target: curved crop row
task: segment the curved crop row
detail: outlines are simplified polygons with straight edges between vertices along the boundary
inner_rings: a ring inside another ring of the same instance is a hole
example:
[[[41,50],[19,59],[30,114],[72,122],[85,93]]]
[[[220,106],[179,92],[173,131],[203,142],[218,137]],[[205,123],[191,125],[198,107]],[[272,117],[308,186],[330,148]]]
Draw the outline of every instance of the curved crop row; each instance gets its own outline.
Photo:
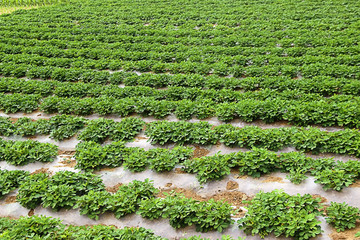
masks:
[[[128,117],[119,122],[115,122],[114,120],[101,118],[92,120],[88,120],[81,117],[77,117],[66,115],[57,115],[47,120],[45,119],[40,119],[35,121],[26,117],[20,118],[14,123],[8,118],[4,117],[0,117],[0,135],[6,136],[17,135],[24,136],[47,135],[56,140],[59,141],[72,137],[83,129],[78,136],[79,140],[89,141],[102,142],[109,138],[110,139],[116,141],[127,141],[131,140],[142,130],[145,123],[140,118]]]
[[[113,212],[116,218],[120,218],[126,215],[136,212],[142,204],[147,204],[147,199],[155,199],[155,195],[158,191],[148,179],[143,182],[135,180],[129,184],[120,186],[116,193],[111,194],[105,190],[104,185],[99,177],[95,175],[87,173],[76,173],[68,171],[62,171],[49,178],[48,175],[43,173],[32,175],[24,179],[19,188],[19,194],[16,199],[22,206],[33,209],[40,204],[44,207],[50,207],[57,211],[63,208],[80,208],[80,214],[84,214],[91,218],[98,219],[99,215],[108,211]],[[170,218],[171,225],[176,228],[183,227],[194,224],[198,227],[197,230],[203,232],[213,230],[223,231],[226,228],[234,221],[231,219],[232,207],[226,203],[213,201],[201,202],[195,200],[183,198],[179,196],[170,197],[164,207],[166,210],[163,217]],[[145,215],[150,218],[153,214],[142,209],[141,215]],[[179,210],[186,204],[188,209]],[[198,215],[204,216],[198,219]]]
[[[34,215],[30,217],[21,217],[17,220],[6,218],[0,218],[0,238],[5,240],[18,239],[28,239],[28,236],[32,236],[32,238],[37,239],[69,240],[82,240],[85,238],[89,240],[102,239],[111,239],[122,240],[126,239],[133,240],[143,239],[156,240],[164,240],[166,239],[155,235],[151,230],[143,228],[127,227],[120,229],[113,226],[96,225],[90,226],[82,226],[64,225],[61,220],[41,215],[41,216]]]
[[[294,90],[300,91],[306,93],[317,93],[324,96],[336,94],[359,95],[360,93],[359,87],[360,83],[356,80],[341,78],[334,78],[318,76],[311,78],[294,79],[287,77],[271,77],[267,76],[243,78],[226,78],[214,76],[204,76],[197,74],[177,74],[173,75],[167,74],[160,74],[144,73],[140,75],[132,72],[118,72],[112,73],[101,71],[87,71],[84,69],[81,75],[81,69],[62,69],[63,73],[48,77],[55,77],[55,81],[49,80],[41,75],[27,76],[42,78],[48,81],[27,81],[22,79],[10,78],[4,78],[0,79],[1,92],[33,93],[46,96],[54,92],[54,88],[64,87],[60,90],[66,90],[65,86],[69,86],[72,90],[76,85],[72,85],[68,82],[76,81],[82,83],[95,84],[93,85],[78,85],[80,89],[72,93],[82,95],[88,90],[87,86],[93,88],[97,85],[110,84],[118,85],[122,83],[128,86],[145,86],[154,88],[175,87],[186,87],[206,89],[221,89],[251,91],[263,89],[271,89],[279,91]],[[36,67],[28,70],[28,74],[36,73]],[[107,88],[98,86],[98,90]]]
[[[332,153],[353,155],[359,157],[360,155],[360,134],[358,130],[345,129],[345,130],[333,132],[326,132],[314,127],[304,128],[288,127],[264,129],[254,126],[250,126],[239,128],[233,126],[229,124],[225,124],[214,127],[207,122],[192,123],[183,121],[175,122],[158,121],[149,123],[144,133],[150,138],[151,144],[164,144],[168,143],[191,144],[215,144],[218,140],[228,146],[236,146],[248,148],[259,147],[276,151],[287,146],[293,146],[297,149],[303,151],[310,151],[314,153]]]
[[[39,109],[47,113],[73,114],[80,115],[88,115],[96,113],[103,115],[114,114],[124,117],[136,113],[145,116],[153,116],[156,118],[161,119],[173,113],[178,119],[187,120],[195,117],[202,119],[215,116],[222,121],[230,121],[234,119],[239,119],[248,122],[252,122],[256,120],[262,120],[267,123],[271,123],[276,121],[285,120],[296,125],[305,126],[313,124],[318,124],[324,126],[341,126],[355,128],[360,128],[360,108],[358,99],[350,96],[340,95],[324,100],[316,101],[316,96],[309,96],[295,95],[297,93],[287,92],[285,98],[293,98],[294,100],[285,100],[280,97],[266,97],[264,95],[265,100],[257,100],[251,99],[228,103],[226,102],[218,104],[210,99],[194,100],[196,101],[186,100],[175,101],[163,100],[157,100],[152,97],[135,97],[119,99],[112,97],[89,98],[65,97],[47,97],[40,102],[41,97],[38,95],[6,94],[0,95],[0,109],[8,113],[13,113],[21,111],[29,113]],[[263,94],[268,96],[269,92]]]
[[[356,221],[360,218],[360,209],[349,206],[344,203],[331,202],[330,206],[324,210],[320,198],[315,198],[309,194],[301,195],[300,194],[292,196],[282,191],[277,190],[267,193],[261,192],[255,195],[255,197],[249,201],[246,201],[248,210],[244,218],[238,221],[240,229],[244,229],[245,233],[253,235],[258,234],[262,239],[272,233],[277,237],[291,237],[298,240],[307,240],[322,233],[320,222],[317,217],[325,215],[326,221],[335,227],[336,231],[343,231],[347,229],[355,228]]]
[[[0,169],[0,187],[1,185],[0,192],[0,199],[5,195],[16,189],[20,186],[22,182],[29,174],[27,171],[17,170],[11,170],[11,171],[4,169],[5,170]]]
[[[58,147],[56,145],[48,143],[43,143],[36,141],[29,140],[23,141],[10,141],[12,140],[7,141],[0,139],[0,161],[5,161],[10,164],[15,165],[23,165],[39,161],[40,162],[52,162],[57,155],[58,151]]]
[[[149,168],[158,172],[169,171],[173,169],[175,165],[189,159],[193,154],[193,150],[190,148],[178,146],[171,150],[160,148],[156,148],[145,151],[144,149],[137,147],[125,147],[124,142],[114,142],[104,146],[91,141],[89,142],[82,142],[77,145],[76,148],[75,158],[77,163],[76,168],[87,171],[97,170],[103,167],[110,167],[112,168],[121,166],[123,164],[128,169],[134,172],[144,171],[148,165]]]
[[[282,153],[278,154],[261,148],[253,148],[252,151],[244,152],[240,152],[222,155],[220,154],[187,160],[183,164],[184,170],[189,173],[196,173],[200,183],[204,183],[210,180],[216,180],[221,179],[225,176],[230,174],[232,168],[239,170],[240,175],[249,175],[256,178],[268,173],[279,171],[289,173],[287,177],[290,181],[296,184],[300,184],[308,176],[304,175],[308,173],[315,177],[315,182],[322,184],[325,190],[332,189],[339,191],[353,183],[360,178],[360,161],[354,160],[350,160],[346,162],[336,161],[331,158],[323,158],[315,159],[308,157],[303,153],[297,152]]]
[[[300,66],[287,65],[261,66],[254,66],[244,67],[237,65],[232,66],[222,62],[211,64],[186,61],[178,63],[164,63],[153,60],[125,61],[114,60],[103,67],[97,67],[101,70],[108,69],[117,70],[147,72],[164,73],[169,72],[173,74],[199,74],[203,75],[214,74],[220,76],[228,76],[241,77],[282,76],[294,78],[298,77],[299,75],[307,78],[311,78],[317,76],[325,76],[337,78],[360,79],[360,71],[358,67],[338,64],[323,64],[317,63]],[[0,64],[0,75],[8,77],[24,77],[35,78],[42,75],[44,79],[50,78],[53,74],[62,72],[66,73],[66,69],[49,66],[41,66],[22,64],[17,64],[13,62],[9,62],[6,64]],[[78,79],[75,74],[72,79],[68,79],[60,75],[53,78],[53,80],[57,80],[61,77],[67,81],[77,81]],[[81,66],[80,62],[78,65]]]
[[[125,227],[120,229],[113,226],[101,225],[84,226],[64,225],[61,220],[54,218],[41,215],[41,216],[34,215],[30,217],[21,217],[18,219],[0,218],[0,237],[5,240],[18,239],[24,239],[30,235],[36,238],[59,240],[83,240],[85,236],[87,240],[105,239],[122,240],[137,240],[141,239],[154,240],[167,240],[169,239],[155,235],[151,230],[140,227]],[[193,236],[186,238],[179,238],[182,240],[211,240],[208,238],[203,238],[200,236]],[[228,235],[223,235],[220,240],[245,240],[242,238],[233,238]]]

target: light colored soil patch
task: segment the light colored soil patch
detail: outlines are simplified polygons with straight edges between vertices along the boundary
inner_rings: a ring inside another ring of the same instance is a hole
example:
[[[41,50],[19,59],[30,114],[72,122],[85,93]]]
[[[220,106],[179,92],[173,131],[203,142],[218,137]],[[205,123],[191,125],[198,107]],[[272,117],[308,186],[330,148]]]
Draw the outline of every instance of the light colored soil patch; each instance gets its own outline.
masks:
[[[76,160],[74,159],[69,158],[65,158],[61,161],[58,162],[61,163],[63,166],[60,167],[67,167],[74,168],[76,164]]]
[[[39,169],[38,169],[31,173],[31,175],[37,174],[40,173],[50,173],[49,170],[49,168],[41,168]]]
[[[360,188],[360,180],[357,180],[357,181],[349,186],[349,187],[356,188]]]
[[[69,151],[63,150],[59,150],[58,153],[58,155],[69,155],[73,156],[76,152],[77,151]]]
[[[200,146],[195,146],[195,149],[193,154],[193,158],[199,158],[207,155],[210,151],[204,148],[198,147]]]
[[[226,188],[227,190],[231,190],[238,189],[239,185],[237,182],[233,181],[228,181],[230,182],[227,182]]]
[[[262,183],[277,182],[280,183],[284,183],[283,178],[279,177],[270,176],[268,177],[264,180],[263,179]]]
[[[106,190],[107,191],[111,193],[116,193],[121,185],[124,185],[121,183],[119,183],[111,187],[107,187]]]
[[[170,194],[173,193],[177,193],[182,194],[187,198],[191,198],[200,201],[207,201],[211,199],[213,199],[217,201],[223,201],[227,202],[233,206],[240,207],[247,205],[242,202],[244,200],[249,200],[252,198],[251,197],[244,193],[237,191],[225,191],[217,193],[211,196],[205,197],[202,196],[198,194],[191,190],[182,188],[177,188],[173,187],[173,188],[164,189],[160,189],[160,191],[157,195],[157,197],[161,197],[162,198],[166,197],[166,193]]]
[[[243,201],[252,199],[251,198],[251,197],[244,193],[237,191],[224,192],[226,191],[215,194],[214,196],[210,196],[207,200],[209,199],[213,199],[217,201],[223,200],[234,206],[240,207],[245,206],[247,205],[242,202]]]
[[[194,191],[182,188],[170,188],[168,189],[161,189],[159,193],[158,192],[157,197],[164,198],[166,197],[166,194],[164,193],[178,193],[182,194],[187,198],[191,198],[200,201],[204,201],[207,199],[195,193]]]
[[[174,171],[175,169],[175,173],[180,174],[186,174],[186,172],[181,168],[175,168]]]
[[[37,6],[33,6],[27,7],[23,6],[25,7],[0,7],[0,15],[3,14],[8,14],[20,9],[28,9],[37,8]]]
[[[10,196],[5,199],[5,204],[9,204],[17,202],[16,201],[16,196]]]
[[[321,203],[325,203],[329,201],[324,197],[320,196],[322,195],[316,194],[311,195],[314,197],[312,198],[320,198],[321,199]]]
[[[32,209],[28,212],[28,216],[33,216],[35,212],[34,209]]]
[[[148,137],[138,136],[134,138],[136,139],[133,141],[138,142],[142,140],[145,140],[150,139]]]
[[[355,238],[355,234],[360,231],[360,221],[358,221],[357,224],[356,228],[347,230],[343,232],[337,232],[334,228],[333,231],[330,235],[329,233],[329,235],[332,240],[360,240],[360,237]]]
[[[246,175],[238,175],[234,177],[237,179],[246,179],[249,177]]]

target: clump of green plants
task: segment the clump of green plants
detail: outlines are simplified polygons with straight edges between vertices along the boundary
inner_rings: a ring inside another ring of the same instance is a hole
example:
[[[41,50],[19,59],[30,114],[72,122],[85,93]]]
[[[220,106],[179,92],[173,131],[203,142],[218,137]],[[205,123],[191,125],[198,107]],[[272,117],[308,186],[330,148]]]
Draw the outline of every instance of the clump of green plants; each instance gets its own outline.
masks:
[[[137,213],[144,217],[149,219],[168,218],[171,226],[175,228],[181,228],[192,225],[195,225],[197,231],[206,232],[214,230],[221,232],[232,224],[231,214],[233,213],[232,207],[227,203],[220,201],[211,200],[202,202],[192,199],[186,198],[182,195],[175,194],[171,194],[163,198],[154,198],[146,199],[141,201]]]
[[[245,201],[248,205],[248,211],[243,219],[238,220],[239,228],[244,230],[245,233],[253,235],[259,234],[262,239],[271,233],[278,237],[280,236],[291,237],[296,239],[303,240],[309,239],[316,236],[322,232],[320,225],[321,222],[316,217],[322,215],[321,211],[320,198],[314,198],[309,194],[292,196],[280,190],[276,190],[268,193],[261,192],[255,195],[255,197],[249,201]]]
[[[5,169],[4,170],[0,169],[0,198],[14,190],[20,186],[23,181],[29,174],[29,172],[20,170],[14,170],[10,171]]]
[[[327,223],[331,224],[336,230],[337,232],[344,231],[347,229],[351,229],[356,227],[356,222],[360,217],[360,209],[350,206],[349,205],[345,203],[341,203],[331,202],[330,206],[326,208],[326,219]]]

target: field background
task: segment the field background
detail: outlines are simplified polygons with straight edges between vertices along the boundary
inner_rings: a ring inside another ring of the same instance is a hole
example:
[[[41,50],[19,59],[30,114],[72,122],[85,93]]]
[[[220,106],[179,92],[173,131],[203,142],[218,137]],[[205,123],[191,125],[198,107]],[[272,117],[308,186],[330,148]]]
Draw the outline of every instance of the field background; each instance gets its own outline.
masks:
[[[97,0],[93,1],[30,2],[23,1],[0,3],[0,36],[0,116],[10,118],[13,123],[24,116],[34,120],[47,119],[61,114],[82,115],[85,119],[94,120],[104,118],[120,122],[127,116],[140,117],[147,123],[160,121],[177,122],[184,120],[191,123],[206,122],[215,127],[225,124],[240,128],[256,126],[265,129],[300,127],[331,133],[341,132],[345,137],[332,145],[332,151],[318,146],[324,142],[315,133],[303,141],[305,155],[314,159],[331,158],[344,162],[351,160],[360,161],[360,145],[356,133],[360,126],[360,46],[360,2],[353,0],[324,1],[258,0],[244,1],[217,0],[195,1],[185,0],[175,1],[153,0],[132,1],[124,0]],[[269,192],[279,188],[292,195],[308,193],[322,198],[325,204],[341,201],[360,209],[360,181],[358,176],[351,185],[339,191],[323,189],[310,174],[301,184],[295,184],[285,177],[289,174],[277,171],[254,178],[247,175],[240,176],[235,168],[221,179],[200,184],[195,174],[184,173],[181,163],[168,172],[159,173],[149,169],[135,174],[124,167],[104,168],[93,172],[100,176],[109,191],[120,184],[126,184],[134,180],[154,179],[154,186],[164,192],[174,190],[199,200],[209,199],[226,200],[235,208],[240,209],[242,214],[232,216],[237,221],[247,212],[242,200],[248,200],[260,191]],[[16,202],[17,189],[0,200],[0,216],[16,218],[21,216],[44,215],[60,218],[65,224],[82,225],[100,224],[149,228],[157,235],[171,239],[199,235],[213,239],[226,235],[256,239],[261,237],[247,235],[234,224],[221,233],[215,231],[200,233],[192,226],[176,230],[170,226],[168,219],[148,220],[134,213],[117,220],[111,213],[104,214],[96,221],[80,214],[78,210],[61,210],[57,212],[40,206],[30,211]],[[0,161],[0,169],[54,173],[64,170],[79,172],[74,156],[77,144],[81,142],[77,134],[59,142],[46,135],[16,136],[1,136],[6,140],[32,140],[59,146],[59,154],[52,163],[35,162],[19,167]],[[249,151],[250,147],[236,145],[231,147],[219,141],[214,144],[189,142],[185,145],[194,149],[196,157],[200,157]],[[164,144],[151,144],[151,138],[142,130],[133,140],[126,143],[126,147],[139,147],[147,150],[155,148],[172,149],[179,144],[172,142]],[[313,239],[357,239],[353,236],[360,230],[360,222],[355,229],[338,233],[321,217],[323,233]],[[301,151],[298,147],[287,145],[274,150],[277,154]],[[285,239],[270,235],[264,239]],[[108,144],[112,141],[107,139],[103,144]],[[15,9],[23,9],[10,14]],[[127,107],[131,110],[122,112]]]

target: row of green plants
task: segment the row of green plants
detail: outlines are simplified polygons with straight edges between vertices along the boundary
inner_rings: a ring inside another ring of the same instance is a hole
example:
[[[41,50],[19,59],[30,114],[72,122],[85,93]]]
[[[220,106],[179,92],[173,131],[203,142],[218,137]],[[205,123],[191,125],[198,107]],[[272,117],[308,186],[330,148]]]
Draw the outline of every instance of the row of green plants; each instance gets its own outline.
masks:
[[[49,137],[55,140],[60,141],[70,138],[78,134],[78,139],[88,141],[103,142],[108,139],[115,141],[131,141],[143,128],[145,123],[141,118],[129,117],[122,119],[119,123],[111,119],[98,118],[100,119],[89,120],[84,118],[67,115],[57,115],[47,119],[42,119],[34,120],[27,117],[18,118],[14,124],[9,117],[0,117],[0,135],[5,136],[18,135],[26,137],[40,135],[49,135]]]
[[[359,97],[351,95],[335,95],[331,97],[324,97],[319,94],[307,93],[297,90],[288,90],[280,91],[269,89],[265,89],[260,91],[244,92],[225,89],[203,89],[192,87],[181,87],[171,86],[166,89],[156,89],[145,86],[128,86],[121,88],[115,85],[110,85],[104,86],[96,84],[82,83],[63,83],[55,81],[42,81],[4,78],[0,80],[0,92],[5,93],[39,94],[45,97],[50,95],[60,97],[76,97],[80,98],[89,97],[111,97],[119,99],[134,97],[151,97],[157,100],[166,100],[170,101],[189,100],[193,101],[207,99],[217,103],[228,102],[235,102],[252,99],[257,100],[262,100],[279,98],[285,100],[312,101],[316,100],[318,101],[322,100],[328,102],[338,101],[339,97],[342,101],[349,100],[358,101]]]
[[[78,173],[67,171],[61,171],[50,177],[45,173],[35,174],[25,178],[20,185],[17,200],[21,205],[32,210],[40,204],[44,207],[49,207],[56,211],[73,208],[80,209],[80,214],[85,215],[93,219],[98,219],[100,215],[106,212],[111,212],[119,219],[129,214],[136,213],[138,209],[142,209],[138,214],[154,219],[157,215],[153,213],[151,208],[141,208],[141,206],[150,204],[145,200],[154,199],[158,191],[150,180],[140,181],[135,180],[126,185],[120,186],[117,192],[112,194],[105,190],[105,187],[100,177],[89,173]],[[198,231],[205,232],[215,230],[221,232],[232,223],[231,216],[233,209],[229,204],[223,202],[211,201],[200,202],[193,200],[189,200],[180,196],[174,196],[169,198],[163,210],[165,214],[160,214],[165,218],[169,218],[171,225],[175,228],[181,228],[190,225],[196,225]],[[187,209],[181,209],[186,205]]]
[[[248,203],[246,216],[238,221],[239,228],[244,230],[246,234],[259,235],[262,239],[272,233],[277,237],[291,237],[298,240],[306,240],[317,236],[322,233],[320,222],[317,217],[325,215],[326,222],[333,226],[338,232],[350,229],[355,228],[357,220],[360,220],[360,209],[350,206],[345,203],[332,202],[325,210],[320,198],[315,198],[309,194],[301,195],[290,195],[280,190],[275,190],[267,193],[263,192],[258,193],[250,200],[244,202]]]
[[[2,217],[0,219],[0,237],[5,240],[16,239],[22,240],[26,239],[30,236],[34,239],[72,240],[91,240],[102,239],[125,240],[137,240],[141,239],[152,240],[166,240],[168,239],[155,235],[151,230],[140,227],[125,227],[121,229],[114,227],[116,226],[100,225],[84,226],[66,225],[59,219],[50,217],[34,215],[30,217],[21,217],[18,219],[13,219]],[[181,240],[211,240],[208,238],[203,238],[200,236],[193,236],[186,238],[182,237]],[[234,238],[228,235],[223,235],[220,240],[244,240],[244,238]]]
[[[253,37],[250,42],[249,35],[255,33],[255,29],[248,32],[235,31],[241,36],[226,36],[226,30],[219,31],[215,28],[202,31],[193,31],[193,29],[179,29],[175,31],[145,27],[140,25],[129,25],[125,28],[111,29],[101,29],[102,33],[96,34],[92,31],[99,31],[101,24],[93,22],[92,26],[81,31],[74,31],[70,28],[71,24],[67,22],[47,23],[47,26],[58,26],[58,28],[43,27],[40,32],[32,30],[39,27],[32,22],[27,23],[28,27],[23,24],[16,24],[25,14],[21,15],[6,22],[1,22],[0,31],[3,37],[0,42],[2,47],[12,46],[16,49],[25,49],[24,53],[30,53],[29,49],[48,47],[61,50],[68,49],[72,51],[86,49],[98,58],[106,56],[112,56],[111,50],[124,56],[123,51],[133,52],[156,53],[162,52],[175,54],[181,60],[186,60],[185,56],[190,55],[194,56],[203,54],[225,56],[240,57],[235,59],[247,58],[256,60],[258,56],[265,55],[269,57],[305,57],[327,56],[331,57],[342,56],[355,56],[360,50],[352,44],[356,37],[350,35],[346,41],[345,36],[354,33],[354,31],[327,31],[326,33],[335,35],[331,42],[325,41],[322,35],[315,39],[310,37],[303,38],[298,36],[302,30],[289,30],[293,35],[294,39],[284,38],[286,31],[273,32],[270,34],[279,36],[266,39],[266,41],[260,37]],[[258,31],[255,34],[269,35],[269,31]],[[102,55],[98,49],[102,49],[106,52]],[[308,41],[312,41],[314,45],[310,47]],[[166,55],[158,55],[167,60]],[[23,33],[23,38],[20,38],[19,32]],[[83,36],[83,41],[79,38]],[[276,44],[281,45],[277,48]]]
[[[123,240],[127,239],[132,240],[144,239],[153,240],[165,240],[165,238],[155,235],[151,230],[140,227],[126,227],[119,229],[113,226],[98,225],[86,226],[64,225],[60,219],[50,217],[34,215],[30,217],[21,217],[18,219],[13,219],[2,217],[0,219],[0,238],[5,240],[20,239],[18,240],[33,239],[42,239],[65,240],[87,240],[106,239]]]
[[[253,148],[251,151],[226,154],[223,155],[218,153],[213,156],[207,156],[184,161],[184,171],[197,174],[197,178],[200,183],[204,183],[213,180],[219,180],[230,174],[232,168],[239,171],[240,176],[244,175],[248,175],[252,177],[257,178],[269,173],[279,171],[289,174],[285,177],[295,184],[299,184],[307,178],[306,173],[315,177],[315,182],[323,185],[324,190],[333,190],[340,191],[344,188],[352,184],[360,178],[360,161],[354,160],[349,160],[346,162],[336,161],[332,158],[321,158],[315,159],[307,156],[300,152],[277,153],[261,148]]]
[[[257,178],[269,173],[279,171],[288,173],[287,178],[295,184],[299,184],[307,178],[306,173],[315,177],[315,182],[323,185],[324,190],[332,189],[338,191],[352,184],[360,178],[360,162],[356,160],[350,160],[346,162],[336,161],[332,158],[323,158],[313,159],[300,152],[277,153],[261,148],[254,148],[250,151],[246,152],[240,152],[223,155],[219,153],[213,156],[207,156],[199,158],[191,159],[193,152],[192,148],[180,147],[176,147],[172,150],[160,148],[151,149],[147,151],[138,147],[125,147],[124,142],[116,142],[103,146],[94,142],[82,142],[76,146],[75,158],[77,163],[76,168],[87,171],[99,170],[104,167],[115,168],[123,165],[127,169],[133,172],[140,172],[145,170],[147,166],[151,169],[157,172],[172,171],[177,163],[182,165],[185,172],[191,173],[195,173],[198,180],[201,184],[214,180],[220,180],[224,177],[230,175],[231,169],[238,169],[241,175],[248,175],[252,177]]]
[[[194,123],[183,121],[175,122],[157,121],[155,122],[147,123],[145,134],[149,137],[152,144],[158,144],[163,145],[168,143],[189,144],[216,144],[218,140],[227,146],[232,147],[239,147],[250,148],[257,147],[277,151],[288,146],[292,146],[301,151],[311,152],[315,154],[322,153],[332,153],[353,155],[359,158],[360,154],[359,146],[360,140],[360,134],[358,130],[352,129],[348,129],[332,132],[324,131],[314,127],[303,128],[287,127],[263,129],[256,126],[248,126],[241,128],[235,127],[229,124],[223,124],[215,127],[208,123],[203,121]]]
[[[67,0],[0,0],[0,6],[10,7],[27,6],[40,6],[52,4],[59,3],[64,3],[69,1]]]
[[[75,160],[76,158],[76,168],[86,171],[98,170],[104,167],[114,168],[122,165],[127,169],[133,172],[139,172],[143,171],[148,167],[157,172],[171,171],[175,166],[175,165],[183,162],[191,158],[193,154],[193,150],[189,147],[185,147],[179,146],[172,149],[158,148],[151,149],[147,151],[142,148],[136,147],[125,147],[125,142],[113,142],[104,146],[102,146],[95,142],[90,141],[88,142],[81,142],[76,147]]]
[[[17,170],[9,170],[3,169],[5,170],[0,169],[0,187],[1,185],[0,192],[0,199],[12,191],[18,188],[22,182],[29,174],[27,171]]]
[[[83,59],[77,61],[77,57],[99,60],[96,64],[99,68],[126,69],[160,72],[169,71],[173,73],[177,72],[206,74],[211,73],[219,75],[254,76],[268,72],[272,75],[296,76],[301,72],[303,76],[327,75],[332,76],[343,76],[349,78],[358,78],[357,59],[359,50],[356,44],[358,40],[355,15],[357,6],[354,2],[346,3],[342,1],[336,4],[337,15],[328,11],[329,1],[323,5],[311,4],[305,7],[300,4],[298,14],[283,16],[286,22],[269,12],[259,12],[263,3],[258,2],[244,7],[242,2],[211,4],[207,2],[188,4],[186,13],[175,10],[181,7],[182,2],[165,5],[158,3],[139,7],[135,3],[130,14],[124,3],[109,1],[109,5],[96,1],[84,3],[73,3],[82,10],[77,11],[69,6],[59,6],[46,10],[38,10],[36,14],[21,11],[11,16],[5,16],[0,19],[0,33],[5,39],[2,45],[2,52],[9,54],[23,53],[38,55],[28,59],[36,64],[43,64],[43,60],[35,57],[72,57],[80,64]],[[279,6],[267,8],[276,12],[280,9],[291,9],[288,3],[283,3]],[[107,15],[103,14],[110,4],[115,10]],[[86,18],[89,11],[99,13],[91,19]],[[315,16],[309,14],[313,8],[319,9],[319,14]],[[202,13],[194,18],[194,9],[198,9]],[[14,64],[22,60],[14,56]],[[229,9],[235,9],[233,14],[229,14]],[[29,42],[26,46],[22,45],[23,41]],[[65,59],[62,64],[68,64]],[[94,62],[88,64],[94,67]],[[258,19],[252,18],[256,14]],[[219,10],[213,14],[214,9]]]
[[[98,219],[101,214],[110,211],[118,218],[135,212],[143,217],[151,220],[161,218],[169,218],[170,225],[175,228],[182,228],[189,225],[195,225],[197,230],[203,232],[214,230],[222,231],[234,223],[230,216],[235,211],[227,203],[210,200],[202,202],[186,198],[181,195],[170,193],[164,198],[155,198],[158,191],[147,178],[144,182],[135,180],[126,185],[120,186],[117,192],[113,194],[106,191],[100,178],[89,173],[76,173],[68,171],[62,171],[49,178],[48,174],[42,173],[26,176],[21,180],[17,200],[21,205],[32,209],[41,204],[45,207],[50,207],[57,211],[63,208],[79,208],[81,214],[86,215],[91,218]],[[339,203],[333,202],[327,207],[325,212],[320,198],[314,198],[309,194],[292,196],[281,191],[277,190],[267,193],[261,192],[249,201],[245,201],[248,210],[245,216],[238,221],[240,229],[244,230],[247,234],[259,234],[262,238],[273,232],[277,236],[293,237],[295,239],[308,239],[321,233],[320,221],[316,217],[326,215],[326,221],[334,227],[338,232],[354,228],[358,219],[360,219],[360,210],[345,203]]]
[[[196,173],[198,181],[202,184],[212,180],[220,180],[225,176],[229,175],[232,168],[239,170],[241,175],[248,175],[257,178],[265,174],[277,171],[289,173],[287,177],[290,181],[296,184],[300,184],[306,178],[308,173],[315,177],[315,182],[322,184],[325,190],[333,189],[339,191],[355,182],[360,176],[360,162],[355,160],[350,160],[346,162],[336,161],[332,158],[324,158],[314,159],[306,156],[302,153],[298,152],[294,152],[277,154],[264,148],[254,148],[250,151],[246,152],[240,152],[222,155],[220,154],[199,158],[191,159],[193,152],[192,148],[178,146],[173,149],[157,148],[151,149],[147,151],[142,148],[136,147],[125,147],[125,142],[119,141],[113,142],[104,146],[92,141],[80,142],[76,147],[75,160],[76,158],[76,168],[89,172],[106,167],[113,168],[123,166],[133,172],[139,172],[143,171],[148,167],[157,172],[164,172],[173,170],[177,164],[181,164],[185,172],[192,173]],[[3,141],[5,145],[0,149],[2,156],[0,159],[14,165],[23,165],[37,161],[44,162],[52,161],[57,154],[57,147],[51,144],[46,144],[35,141],[28,140],[15,142],[11,141]]]
[[[14,141],[10,140],[6,141],[0,138],[0,161],[5,161],[10,164],[14,165],[19,166],[25,165],[29,163],[40,162],[52,162],[58,154],[58,148],[56,145],[48,143],[43,143],[36,141],[31,140],[21,141]]]
[[[86,126],[78,135],[78,139],[84,141],[92,141],[98,143],[102,143],[107,140],[116,141],[127,141],[131,140],[145,127],[145,134],[149,137],[149,141],[153,144],[158,144],[163,145],[168,143],[189,144],[215,144],[219,141],[230,147],[236,147],[234,146],[249,148],[257,147],[277,151],[288,146],[292,146],[301,151],[311,152],[315,154],[322,153],[331,153],[352,155],[359,157],[360,155],[358,147],[360,140],[360,133],[355,129],[348,129],[331,132],[324,131],[314,127],[303,128],[291,127],[270,128],[265,129],[255,126],[248,126],[241,128],[235,127],[229,124],[223,124],[215,127],[207,122],[203,121],[193,123],[184,121],[175,122],[159,121],[151,122],[144,125],[144,121],[139,118],[130,117],[124,119],[120,122],[115,122],[114,120],[101,118],[88,121]],[[33,121],[27,118],[19,118],[20,123],[17,127],[12,129],[12,124],[8,118],[2,118],[1,135],[8,135],[13,134],[12,130],[26,136],[28,133],[37,134],[38,129],[49,129],[48,126],[54,123],[52,129],[47,133],[62,139],[69,135],[66,129],[76,129],[78,121],[85,121],[85,119],[63,115],[59,115],[48,120],[43,120]],[[55,152],[54,145],[29,140],[27,141],[2,141],[3,146],[11,145],[20,146],[16,148],[22,150],[22,144],[28,148],[49,149],[43,153]],[[70,124],[66,128],[62,128],[65,124]],[[72,127],[71,123],[76,123]],[[14,146],[10,149],[16,149]]]
[[[29,64],[35,66],[49,66],[67,68],[79,66],[80,61],[87,63],[82,67],[101,70],[111,68],[114,70],[118,70],[129,61],[139,61],[139,60],[156,61],[165,66],[157,65],[151,69],[155,72],[162,72],[168,63],[181,63],[188,60],[192,63],[207,64],[208,67],[203,66],[198,73],[206,74],[206,71],[218,70],[219,75],[226,75],[222,71],[221,65],[225,64],[230,67],[238,66],[245,70],[252,67],[275,66],[283,65],[290,66],[297,66],[293,69],[303,70],[302,66],[321,63],[324,65],[333,65],[356,66],[359,59],[359,55],[347,55],[343,54],[336,56],[329,56],[323,55],[313,56],[309,55],[292,57],[261,55],[249,56],[245,56],[241,54],[234,56],[222,53],[217,54],[211,53],[205,53],[199,49],[193,49],[179,52],[172,50],[167,52],[162,46],[156,46],[151,51],[137,50],[127,50],[122,47],[115,49],[100,52],[95,48],[84,48],[77,49],[73,47],[70,51],[52,46],[36,46],[26,47],[18,45],[11,45],[0,43],[0,49],[4,50],[0,57],[1,62],[8,62],[14,64]],[[13,49],[9,50],[10,45]],[[48,50],[45,53],[44,49]]]
[[[317,76],[326,76],[340,78],[359,79],[360,73],[357,66],[352,66],[336,64],[325,64],[317,63],[300,66],[286,65],[260,66],[254,66],[244,67],[237,65],[231,65],[220,62],[212,64],[185,61],[178,63],[165,63],[154,60],[124,61],[118,60],[114,60],[110,63],[101,63],[106,65],[100,66],[95,69],[102,70],[109,69],[114,71],[117,70],[132,71],[161,73],[184,74],[199,74],[203,75],[214,74],[218,76],[248,77],[277,76],[282,76],[295,78],[300,75],[307,78],[311,78]],[[0,63],[0,75],[8,77],[23,77],[27,76],[33,78],[38,76],[42,76],[46,79],[60,72],[66,72],[67,68],[61,68],[49,66],[39,66],[27,64],[17,64],[13,62]],[[79,62],[75,67],[84,67]],[[56,76],[52,79],[60,78],[63,76]],[[72,77],[76,80],[79,78]]]
[[[263,100],[248,99],[235,102],[226,102],[217,104],[216,102],[210,99],[205,99],[192,101],[187,99],[177,101],[161,100],[151,97],[135,97],[118,99],[113,97],[85,98],[71,97],[61,97],[53,96],[42,99],[39,95],[25,94],[4,94],[0,95],[0,109],[6,113],[11,113],[22,112],[29,113],[38,110],[48,113],[70,114],[81,115],[90,115],[96,113],[102,115],[114,114],[124,118],[135,113],[144,116],[152,116],[158,119],[162,119],[173,113],[179,120],[188,120],[194,117],[199,119],[203,119],[216,116],[221,121],[228,122],[235,119],[239,119],[246,122],[252,122],[257,120],[261,120],[268,123],[284,120],[299,126],[306,126],[316,124],[323,126],[340,126],[354,128],[359,128],[360,124],[359,101],[350,96],[338,95],[328,99],[317,101],[311,96],[296,95],[296,93],[288,92],[284,93],[285,98],[302,98],[308,101],[294,100],[285,100],[280,97],[273,98],[270,91],[267,99]],[[267,91],[254,97],[259,97]]]

